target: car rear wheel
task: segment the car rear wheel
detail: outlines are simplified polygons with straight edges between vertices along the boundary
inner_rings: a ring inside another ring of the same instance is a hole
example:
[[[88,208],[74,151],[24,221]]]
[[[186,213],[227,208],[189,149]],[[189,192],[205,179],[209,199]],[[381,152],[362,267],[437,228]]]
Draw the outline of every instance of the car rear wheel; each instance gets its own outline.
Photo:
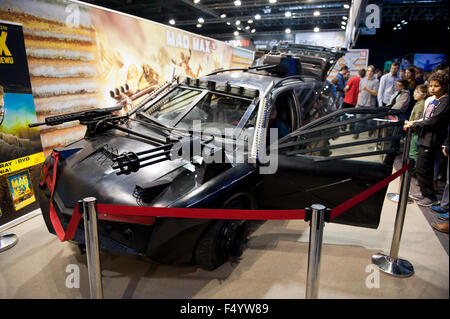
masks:
[[[236,259],[242,255],[247,240],[248,234],[247,223],[242,220],[215,220],[205,229],[197,245],[194,253],[195,257],[195,262],[201,267],[207,270],[214,270],[228,260]],[[228,202],[224,208],[225,209],[248,209],[249,207],[245,200],[236,198]]]

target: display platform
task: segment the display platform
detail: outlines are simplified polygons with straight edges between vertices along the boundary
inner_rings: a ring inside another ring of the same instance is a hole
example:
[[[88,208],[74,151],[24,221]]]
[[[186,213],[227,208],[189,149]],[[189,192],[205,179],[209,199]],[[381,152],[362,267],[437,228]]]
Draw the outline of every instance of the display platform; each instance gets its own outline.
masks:
[[[240,261],[236,263],[226,263],[214,271],[206,271],[194,266],[165,266],[152,263],[133,256],[107,252],[101,252],[104,298],[134,299],[151,298],[238,299],[242,298],[261,299],[303,299],[305,295],[307,257],[309,232],[307,223],[302,220],[265,222],[254,232]],[[324,230],[324,240],[320,272],[319,298],[356,299],[449,299],[449,259],[447,253],[416,203],[408,205],[401,243],[399,257],[408,260],[414,266],[415,274],[408,278],[396,278],[377,271],[371,264],[371,256],[379,252],[389,253],[393,232],[396,204],[386,198],[380,225],[377,230],[327,223]],[[0,298],[90,298],[86,255],[81,255],[77,246],[68,242],[62,243],[47,231],[42,216],[37,216],[8,230],[19,236],[19,242],[15,247],[1,253],[0,264]],[[79,268],[80,284],[78,289],[72,284],[75,268]],[[398,179],[389,185],[388,193],[398,191]]]

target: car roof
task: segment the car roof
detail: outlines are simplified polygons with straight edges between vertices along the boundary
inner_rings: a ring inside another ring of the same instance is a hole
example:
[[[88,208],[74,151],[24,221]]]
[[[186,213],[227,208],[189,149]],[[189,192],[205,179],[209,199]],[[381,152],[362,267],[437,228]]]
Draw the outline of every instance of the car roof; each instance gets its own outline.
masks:
[[[248,87],[249,88],[257,89],[261,91],[265,91],[272,81],[277,82],[282,78],[279,77],[269,76],[255,73],[251,72],[235,71],[229,71],[221,73],[205,76],[200,78],[201,80],[214,81],[212,82],[225,83],[227,82],[231,85]]]

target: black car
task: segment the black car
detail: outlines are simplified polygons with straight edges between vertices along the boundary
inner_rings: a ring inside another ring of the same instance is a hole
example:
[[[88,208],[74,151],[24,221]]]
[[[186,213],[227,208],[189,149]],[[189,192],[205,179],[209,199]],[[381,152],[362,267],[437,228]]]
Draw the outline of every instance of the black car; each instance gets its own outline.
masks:
[[[317,203],[333,208],[390,175],[401,135],[401,123],[396,119],[397,111],[386,109],[355,109],[335,110],[334,97],[325,81],[327,72],[343,51],[306,46],[283,45],[258,57],[250,68],[218,71],[198,79],[177,79],[152,93],[124,116],[114,115],[109,108],[46,120],[48,126],[75,119],[87,125],[86,137],[57,151],[62,158],[58,163],[53,203],[63,225],[67,226],[78,200],[92,196],[100,203],[134,206],[234,209],[301,209]],[[100,248],[144,255],[160,263],[195,263],[207,269],[214,269],[229,259],[240,255],[249,234],[249,221],[203,219],[118,217],[110,216],[99,220]],[[332,221],[374,229],[378,226],[386,188]],[[44,180],[40,193],[41,208],[49,231],[55,233],[49,215],[50,188]],[[83,222],[72,241],[84,244]],[[50,156],[45,163],[53,170]]]

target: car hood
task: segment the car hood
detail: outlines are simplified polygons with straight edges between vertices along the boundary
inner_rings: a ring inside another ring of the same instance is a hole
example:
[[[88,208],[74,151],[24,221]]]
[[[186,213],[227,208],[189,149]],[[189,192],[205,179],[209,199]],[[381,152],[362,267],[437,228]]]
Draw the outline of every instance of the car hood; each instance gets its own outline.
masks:
[[[139,152],[157,147],[160,145],[116,131],[111,131],[96,136],[80,140],[59,151],[64,158],[59,166],[56,188],[57,195],[66,207],[75,207],[77,201],[90,196],[95,197],[99,203],[136,206],[138,202],[134,193],[137,185],[148,185],[158,180],[165,179],[169,182],[176,176],[183,174],[192,174],[196,168],[189,162],[183,159],[169,160],[151,165],[140,169],[138,173],[132,173],[128,175],[116,175],[117,171],[112,169],[112,158],[111,153],[118,154],[125,152]]]

